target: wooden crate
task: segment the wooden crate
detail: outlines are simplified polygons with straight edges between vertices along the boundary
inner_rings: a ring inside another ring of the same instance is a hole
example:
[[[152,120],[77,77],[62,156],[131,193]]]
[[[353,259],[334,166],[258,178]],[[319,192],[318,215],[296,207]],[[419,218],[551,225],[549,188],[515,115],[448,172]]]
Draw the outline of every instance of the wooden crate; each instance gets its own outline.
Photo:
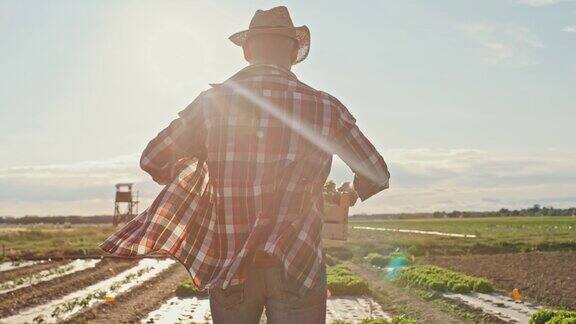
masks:
[[[325,239],[340,240],[347,240],[348,230],[348,215],[350,203],[350,197],[348,193],[343,193],[341,196],[339,205],[325,203],[324,208],[322,237]]]

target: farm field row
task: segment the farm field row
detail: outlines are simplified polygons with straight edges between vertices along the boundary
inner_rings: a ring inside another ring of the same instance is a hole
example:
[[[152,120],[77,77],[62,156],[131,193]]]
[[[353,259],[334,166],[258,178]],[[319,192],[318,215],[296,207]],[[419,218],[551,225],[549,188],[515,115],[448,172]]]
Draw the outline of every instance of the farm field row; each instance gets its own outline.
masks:
[[[139,261],[115,259],[103,259],[97,263],[94,269],[87,269],[82,271],[93,271],[104,268],[109,270],[105,275],[90,283],[73,287],[68,292],[58,295],[54,291],[49,282],[43,282],[0,295],[0,304],[8,303],[12,306],[0,316],[0,323],[29,323],[36,322],[51,323],[55,322],[72,323],[89,321],[99,323],[131,322],[154,323],[211,323],[211,319],[207,297],[184,298],[173,296],[180,281],[188,278],[188,274],[181,265],[169,259],[143,259]],[[507,323],[524,323],[535,311],[535,307],[514,303],[510,298],[495,294],[483,294],[479,293],[461,294],[447,293],[443,295],[448,299],[457,299],[483,311]],[[361,319],[374,316],[381,318],[391,317],[374,299],[366,296],[334,296],[328,300],[327,323],[342,321],[346,323],[359,323]],[[62,277],[69,277],[60,284],[74,281],[73,277],[87,276],[79,272]],[[29,289],[39,292],[35,297],[41,300],[35,301],[33,296],[28,296],[23,292]],[[25,303],[14,303],[14,298],[28,298]]]
[[[0,285],[43,272],[55,276],[32,282],[26,287],[18,287],[0,294],[0,322],[31,322],[40,314],[47,323],[56,318],[63,322],[77,322],[88,321],[108,323],[142,321],[151,323],[172,322],[165,316],[176,316],[180,322],[210,322],[207,300],[203,297],[187,298],[175,298],[174,292],[178,284],[189,276],[180,264],[167,264],[155,270],[148,266],[142,266],[135,260],[105,258],[89,267],[72,272],[54,271],[70,264],[71,259],[79,258],[101,257],[97,244],[114,230],[110,225],[32,225],[8,229],[0,227],[0,242],[11,257],[30,258],[35,261],[0,262]],[[350,223],[349,239],[345,242],[323,240],[327,256],[349,263],[366,265],[368,255],[375,253],[385,257],[397,253],[404,254],[404,259],[417,265],[434,265],[490,280],[499,296],[508,296],[513,288],[521,289],[526,300],[548,307],[576,309],[576,288],[572,269],[576,269],[576,217],[534,217],[527,218],[398,220],[388,221],[355,221]],[[337,298],[330,299],[327,317],[331,320],[340,320],[355,323],[376,308],[373,300]],[[491,315],[484,322],[491,323],[500,312],[511,319],[523,316],[513,311],[520,306],[510,306],[508,312],[499,310],[493,305],[507,302],[474,293],[460,296],[448,291],[442,293],[459,305],[466,304],[476,308],[484,306]],[[476,321],[434,313],[432,301],[425,300],[420,303],[410,304],[401,310],[417,309],[421,312],[431,312],[427,316],[415,317],[424,322],[467,323]],[[385,287],[391,299],[379,300],[385,311],[398,314],[392,306],[407,298],[405,292],[391,293],[395,288],[394,284]],[[374,289],[387,279],[380,277],[368,281],[370,289]],[[473,235],[477,237],[457,237],[430,233]],[[394,230],[366,230],[356,226]],[[51,257],[52,261],[41,261],[40,257]],[[107,294],[100,293],[102,289],[108,290]],[[127,274],[131,278],[124,283]],[[126,289],[118,288],[128,284]]]
[[[355,258],[359,259],[371,252],[386,254],[396,249],[408,250],[417,257],[424,255],[447,255],[480,254],[511,253],[537,251],[576,251],[576,217],[511,217],[509,218],[449,219],[353,221],[349,222],[349,236],[347,242],[331,241],[326,240],[324,245],[328,252],[337,253],[346,253],[348,258]],[[449,235],[437,235],[438,233],[467,235],[460,237]],[[384,230],[374,230],[380,228]]]
[[[0,316],[0,323],[72,323],[89,321],[99,323],[133,322],[152,323],[211,323],[209,305],[207,297],[199,297],[183,298],[174,296],[175,289],[181,281],[190,277],[181,265],[170,259],[141,259],[140,261],[115,259],[102,260],[90,260],[96,263],[95,267],[57,278],[61,281],[59,286],[76,281],[73,277],[85,277],[87,271],[106,268],[110,270],[106,275],[83,285],[78,285],[64,293],[56,294],[49,281],[35,284],[0,295],[0,304],[7,305]],[[383,318],[387,318],[380,305],[369,297],[356,296],[356,297],[339,296],[330,298],[328,302],[327,324],[337,320],[353,323],[358,323],[360,319],[376,316]],[[26,290],[37,291],[35,295],[31,296],[26,294]],[[16,303],[16,299],[23,299],[24,303]],[[54,268],[60,266],[54,262]],[[34,273],[32,267],[29,274]]]
[[[432,264],[472,275],[484,277],[489,279],[502,290],[509,292],[516,288],[523,292],[526,297],[540,304],[549,305],[561,308],[576,309],[576,252],[540,252],[505,254],[485,255],[437,256],[423,258],[422,263]]]
[[[576,217],[509,217],[487,218],[442,219],[351,221],[348,242],[352,246],[365,245],[371,247],[384,249],[400,246],[416,246],[424,252],[436,254],[486,253],[516,252],[538,250],[546,251],[559,250],[576,250]],[[0,226],[0,246],[9,258],[20,257],[26,259],[37,258],[70,258],[86,256],[98,256],[103,254],[97,245],[115,231],[113,225],[46,225]],[[444,233],[464,235],[472,235],[477,237],[456,237],[395,232],[400,230]],[[385,228],[391,230],[388,234],[354,227]],[[334,244],[328,241],[327,246]]]

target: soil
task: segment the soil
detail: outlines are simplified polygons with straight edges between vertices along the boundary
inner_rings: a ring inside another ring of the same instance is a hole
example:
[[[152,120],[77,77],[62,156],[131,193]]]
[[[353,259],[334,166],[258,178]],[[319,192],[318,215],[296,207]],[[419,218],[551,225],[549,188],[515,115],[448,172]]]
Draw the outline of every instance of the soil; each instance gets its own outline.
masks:
[[[423,262],[439,266],[472,275],[484,277],[492,281],[496,288],[503,290],[507,293],[518,287],[526,299],[544,305],[572,309],[576,309],[576,251],[569,252],[537,252],[506,254],[484,255],[446,256],[427,257]]]
[[[15,278],[26,276],[30,274],[57,267],[67,263],[64,261],[52,262],[46,262],[27,266],[10,270],[0,272],[0,282],[16,279]]]
[[[124,260],[104,258],[92,268],[73,273],[60,277],[16,290],[0,295],[0,318],[13,315],[17,313],[23,309],[43,304],[51,300],[62,297],[68,294],[98,282],[127,269],[135,265],[138,260],[132,259],[124,259]]]
[[[386,296],[385,300],[394,304],[394,308],[399,308],[408,315],[419,323],[435,323],[452,324],[473,323],[470,321],[447,313],[437,308],[429,302],[412,295],[395,285],[382,279],[382,277],[375,271],[355,264],[347,261],[345,265],[369,282],[372,289]],[[382,305],[385,311],[392,309],[393,305]]]
[[[64,323],[131,323],[138,322],[145,317],[152,311],[160,307],[165,301],[174,296],[174,291],[180,282],[190,277],[185,268],[181,264],[177,263],[166,270],[162,272],[157,276],[127,292],[117,296],[114,302],[108,303],[101,303],[73,317]]]

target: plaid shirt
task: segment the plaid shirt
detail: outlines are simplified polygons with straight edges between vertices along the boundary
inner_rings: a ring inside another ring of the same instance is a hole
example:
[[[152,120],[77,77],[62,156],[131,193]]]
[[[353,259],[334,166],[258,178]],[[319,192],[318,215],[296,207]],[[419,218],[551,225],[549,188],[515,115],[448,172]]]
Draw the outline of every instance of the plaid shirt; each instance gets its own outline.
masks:
[[[149,208],[101,244],[102,249],[117,255],[135,256],[159,251],[169,253],[187,267],[197,287],[224,287],[242,283],[250,261],[256,251],[263,251],[280,259],[286,274],[304,289],[312,288],[317,281],[323,261],[321,242],[323,203],[323,186],[329,174],[333,154],[339,155],[355,173],[354,186],[362,201],[388,187],[389,174],[384,160],[355,124],[355,119],[337,99],[302,83],[289,71],[273,65],[253,65],[242,70],[226,81],[202,93],[165,129],[149,143],[141,158],[141,166],[156,182],[167,185]]]

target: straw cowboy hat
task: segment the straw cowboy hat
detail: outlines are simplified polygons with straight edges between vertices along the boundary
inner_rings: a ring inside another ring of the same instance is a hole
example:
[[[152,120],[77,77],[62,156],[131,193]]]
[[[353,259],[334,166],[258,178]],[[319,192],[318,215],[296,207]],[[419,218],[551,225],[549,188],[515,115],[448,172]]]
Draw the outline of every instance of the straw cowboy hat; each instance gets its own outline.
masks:
[[[229,37],[232,42],[239,46],[243,46],[249,37],[258,34],[274,34],[286,36],[295,40],[298,45],[298,50],[297,57],[294,64],[301,62],[307,57],[310,47],[310,33],[307,26],[294,27],[287,8],[283,6],[279,6],[268,10],[257,10],[254,15],[249,25],[249,29],[236,33]]]

